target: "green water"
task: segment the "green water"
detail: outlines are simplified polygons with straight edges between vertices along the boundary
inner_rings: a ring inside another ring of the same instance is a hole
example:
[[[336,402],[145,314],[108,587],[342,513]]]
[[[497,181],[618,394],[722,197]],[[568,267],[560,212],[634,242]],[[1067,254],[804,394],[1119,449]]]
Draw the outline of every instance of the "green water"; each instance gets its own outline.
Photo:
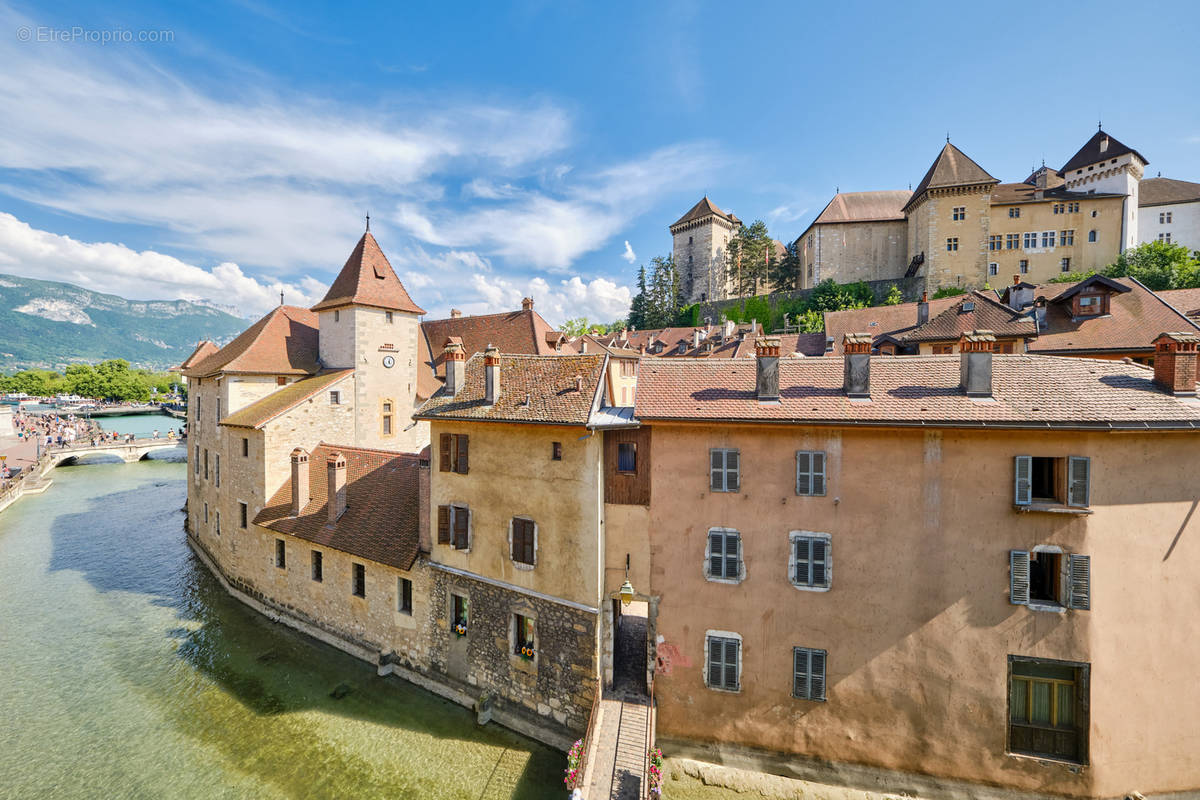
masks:
[[[185,424],[184,420],[176,419],[164,414],[135,414],[124,416],[98,417],[94,418],[103,430],[108,432],[115,431],[121,434],[133,433],[136,438],[150,438],[155,430],[159,431],[160,438],[165,438],[169,429],[177,431]]]
[[[55,470],[49,492],[25,498],[0,516],[0,798],[432,798],[541,798],[561,796],[562,755],[494,725],[478,728],[469,712],[393,678],[379,678],[370,666],[262,618],[225,594],[185,545],[182,527],[186,465],[157,459],[133,464],[96,464]],[[343,683],[351,691],[339,700],[330,695]]]

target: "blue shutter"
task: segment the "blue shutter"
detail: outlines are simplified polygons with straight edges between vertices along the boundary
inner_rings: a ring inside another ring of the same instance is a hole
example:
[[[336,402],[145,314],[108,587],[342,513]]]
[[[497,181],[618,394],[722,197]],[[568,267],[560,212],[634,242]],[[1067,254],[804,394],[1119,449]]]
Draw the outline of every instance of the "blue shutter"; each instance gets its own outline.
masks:
[[[733,639],[729,639],[725,641],[725,688],[732,690],[738,690],[738,658],[739,642]]]
[[[801,537],[794,540],[795,570],[794,580],[797,584],[804,585],[810,585],[811,581],[809,539]]]
[[[728,450],[726,453],[726,491],[737,492],[740,488],[740,466],[739,451],[735,450]]]
[[[708,641],[709,649],[709,686],[719,688],[723,687],[722,678],[722,670],[723,640],[711,636]]]
[[[740,534],[726,532],[725,537],[725,573],[724,577],[727,579],[738,580],[740,573]]]
[[[1068,505],[1075,507],[1088,507],[1090,500],[1090,459],[1085,457],[1077,457],[1073,456],[1068,458]]]
[[[796,452],[796,495],[808,495],[812,493],[811,474],[811,454],[803,451]]]
[[[724,577],[723,564],[723,549],[722,534],[717,531],[710,531],[709,536],[709,571],[710,577],[716,578],[720,578]]]
[[[811,494],[818,496],[825,494],[825,486],[826,482],[825,469],[825,455],[824,451],[811,453],[812,469],[812,489]]]
[[[1030,559],[1028,551],[1014,550],[1010,552],[1010,603],[1026,605],[1029,603],[1030,582]]]
[[[825,690],[826,682],[825,677],[826,663],[826,652],[822,650],[811,650],[810,655],[809,680],[810,685],[809,694],[809,700],[822,701],[826,699]]]
[[[710,491],[724,491],[724,452],[718,449],[710,449]]]
[[[1029,505],[1031,501],[1031,489],[1032,457],[1025,455],[1015,457],[1015,484],[1014,505]]]
[[[1090,557],[1085,555],[1071,554],[1068,558],[1068,571],[1069,583],[1068,606],[1073,609],[1082,610],[1090,610]]]
[[[824,539],[812,538],[811,543],[812,586],[828,586],[827,555],[827,543]]]

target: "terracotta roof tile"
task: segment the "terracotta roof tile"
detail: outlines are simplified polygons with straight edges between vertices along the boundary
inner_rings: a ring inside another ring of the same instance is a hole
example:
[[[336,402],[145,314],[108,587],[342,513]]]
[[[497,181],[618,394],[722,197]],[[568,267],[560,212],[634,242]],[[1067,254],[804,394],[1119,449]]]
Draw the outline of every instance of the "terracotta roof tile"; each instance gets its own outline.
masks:
[[[832,338],[833,348],[828,355],[843,355],[842,344],[846,333],[870,333],[874,338],[884,334],[895,336],[916,326],[918,304],[914,302],[887,306],[875,306],[866,308],[824,312],[825,335]],[[949,297],[929,300],[929,313],[931,318],[953,305],[959,297]]]
[[[928,322],[905,331],[893,334],[898,341],[909,342],[957,341],[964,332],[975,330],[991,330],[997,338],[1030,337],[1037,335],[1037,324],[1026,314],[1014,310],[979,291],[975,291],[953,298],[954,302],[948,307],[936,314],[931,314]]]
[[[427,320],[420,323],[425,342],[419,343],[423,354],[427,353],[428,359],[422,358],[418,372],[418,393],[424,398],[430,397],[440,386],[445,374],[442,352],[446,340],[451,336],[460,338],[467,356],[482,352],[490,344],[496,346],[502,353],[517,354],[551,354],[556,352],[546,337],[553,329],[537,311],[531,309],[493,314],[455,317],[437,320]]]
[[[420,485],[419,472],[422,457],[416,455],[338,446],[321,443],[309,456],[309,488],[311,497],[298,516],[290,517],[292,488],[291,475],[254,519],[255,523],[269,529],[368,560],[406,570],[412,567],[419,551]],[[344,455],[347,464],[346,489],[347,508],[334,524],[328,522],[327,459],[334,452]]]
[[[219,350],[216,344],[208,339],[199,343],[195,350],[179,365],[178,369],[182,371],[188,370]]]
[[[440,392],[420,407],[413,418],[544,423],[583,425],[588,421],[598,389],[603,385],[605,354],[533,356],[502,354],[500,366],[500,395],[494,406],[485,405],[484,367],[482,355],[476,354],[466,362],[464,386],[456,398]],[[576,375],[583,378],[582,390],[576,389]]]
[[[1169,297],[1156,294],[1131,277],[1111,279],[1130,290],[1109,294],[1109,314],[1103,316],[1072,318],[1070,303],[1052,301],[1047,304],[1045,320],[1042,331],[1027,347],[1030,352],[1057,353],[1143,350],[1148,353],[1153,351],[1153,339],[1162,331],[1193,330],[1198,326],[1181,310],[1174,307]],[[1045,286],[1041,289],[1051,289],[1055,287]],[[1074,289],[1077,284],[1063,291]]]
[[[687,212],[678,220],[670,226],[672,228],[694,220],[700,220],[710,216],[716,216],[735,223],[740,222],[735,215],[724,212],[709,200],[708,196],[704,196],[701,200]]]
[[[913,194],[906,190],[873,191],[837,193],[815,220],[813,224],[899,220],[904,220],[903,208]]]
[[[1191,289],[1162,290],[1155,293],[1175,309],[1191,320],[1200,320],[1200,287]]]
[[[313,311],[327,310],[353,304],[423,315],[425,311],[415,304],[400,281],[372,234],[368,230],[362,237],[323,299],[312,307]]]
[[[955,146],[947,141],[903,208],[907,209],[918,201],[928,189],[992,183],[1000,183],[992,176]]]
[[[844,370],[842,359],[780,359],[780,402],[759,404],[755,396],[755,363],[748,360],[645,360],[640,366],[634,415],[643,421],[664,420],[787,422],[798,424],[846,424],[988,425],[1045,428],[1048,424],[1075,427],[1183,427],[1200,429],[1200,400],[1175,398],[1152,383],[1153,371],[1124,362],[1036,355],[993,355],[993,400],[969,399],[960,388],[960,356],[870,357],[871,401],[851,401],[843,391]]]
[[[319,369],[318,356],[318,316],[307,309],[291,306],[280,306],[273,309],[227,345],[184,371],[188,377],[206,377],[220,373],[283,375],[313,374]]]
[[[229,415],[220,421],[221,425],[236,427],[260,428],[267,423],[325,389],[329,388],[353,374],[353,369],[324,371],[315,376],[299,380],[279,389],[267,396]]]

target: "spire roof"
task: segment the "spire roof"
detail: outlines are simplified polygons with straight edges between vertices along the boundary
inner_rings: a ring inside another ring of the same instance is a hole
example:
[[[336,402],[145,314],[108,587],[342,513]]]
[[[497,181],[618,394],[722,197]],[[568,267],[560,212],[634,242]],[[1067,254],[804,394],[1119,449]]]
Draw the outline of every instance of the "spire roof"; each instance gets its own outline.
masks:
[[[704,218],[711,215],[717,216],[735,223],[740,221],[735,215],[724,212],[709,200],[706,195],[677,221],[670,226],[672,228],[685,223]]]
[[[352,305],[361,305],[416,314],[425,314],[424,310],[415,304],[400,281],[369,229],[363,235],[323,299],[310,310],[315,311],[327,310]]]
[[[992,176],[955,146],[947,141],[905,206],[905,210],[914,203],[929,189],[980,184],[998,184],[999,180]]]
[[[1065,177],[1067,172],[1131,153],[1135,155],[1145,164],[1149,163],[1147,159],[1138,152],[1115,139],[1101,129],[1096,132],[1088,141],[1059,171],[1059,175]]]

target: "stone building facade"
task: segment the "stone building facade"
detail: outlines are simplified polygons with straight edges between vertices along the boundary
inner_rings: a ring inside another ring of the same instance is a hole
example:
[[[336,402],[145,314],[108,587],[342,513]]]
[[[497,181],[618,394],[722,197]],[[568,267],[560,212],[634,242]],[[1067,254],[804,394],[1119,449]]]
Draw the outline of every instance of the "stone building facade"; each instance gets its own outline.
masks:
[[[735,215],[726,213],[716,206],[706,196],[669,227],[673,239],[672,254],[674,263],[681,277],[683,295],[687,303],[724,299],[733,296],[733,278],[726,262],[726,245],[742,223]]]

